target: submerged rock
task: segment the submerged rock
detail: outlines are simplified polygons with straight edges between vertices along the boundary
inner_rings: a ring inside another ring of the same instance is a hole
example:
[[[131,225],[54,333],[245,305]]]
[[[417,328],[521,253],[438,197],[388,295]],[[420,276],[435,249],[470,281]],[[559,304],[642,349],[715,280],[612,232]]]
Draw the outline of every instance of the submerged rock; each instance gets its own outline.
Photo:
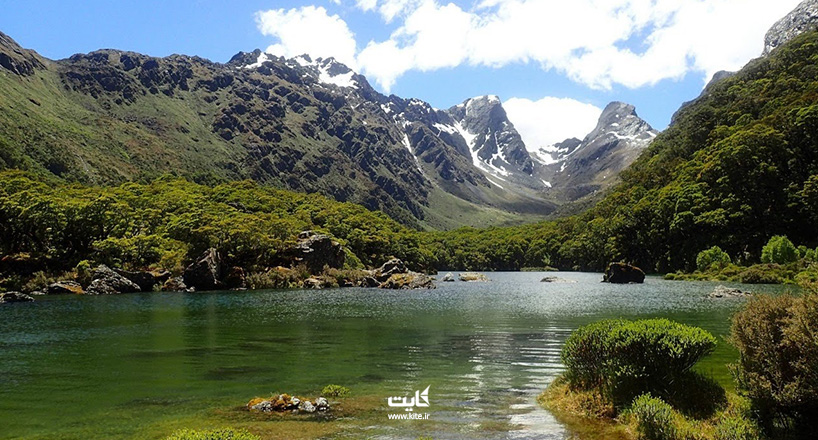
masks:
[[[544,277],[541,281],[541,282],[550,283],[565,283],[570,284],[575,283],[578,281],[552,276],[547,276],[549,277]]]
[[[0,304],[12,303],[21,302],[30,302],[34,301],[34,298],[28,295],[24,294],[20,292],[12,291],[8,291],[10,292],[0,293]]]
[[[105,265],[101,265],[94,270],[91,283],[84,293],[90,295],[108,295],[112,294],[140,292],[141,288],[135,283],[129,280],[116,272]]]
[[[74,281],[60,281],[51,284],[46,288],[46,293],[50,295],[69,294],[83,294],[85,293],[81,285]]]
[[[222,287],[220,280],[221,270],[221,256],[215,248],[210,248],[202,254],[198,260],[187,267],[183,276],[184,284],[189,288],[193,287],[196,290],[216,290]]]
[[[635,283],[640,284],[644,282],[645,278],[645,273],[640,268],[624,263],[618,262],[620,263],[611,263],[607,268],[604,275],[603,282],[606,282],[616,284],[624,284]]]
[[[485,275],[481,273],[473,272],[464,272],[459,275],[460,281],[467,282],[488,282],[489,278]]]
[[[710,293],[708,295],[709,298],[737,298],[748,297],[754,295],[750,292],[744,291],[736,288],[729,288],[723,285],[719,285]]]

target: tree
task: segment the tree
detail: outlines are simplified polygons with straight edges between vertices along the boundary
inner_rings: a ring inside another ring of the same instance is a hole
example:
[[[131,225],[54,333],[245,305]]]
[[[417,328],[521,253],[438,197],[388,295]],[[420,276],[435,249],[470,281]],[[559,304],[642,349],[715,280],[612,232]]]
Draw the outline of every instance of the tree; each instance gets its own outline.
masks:
[[[799,257],[797,248],[794,245],[786,236],[773,236],[763,248],[761,259],[763,263],[785,264],[797,261]]]
[[[718,246],[714,246],[709,249],[700,252],[696,259],[696,263],[699,270],[703,272],[713,269],[722,269],[730,264],[731,260],[728,254],[719,247]]]

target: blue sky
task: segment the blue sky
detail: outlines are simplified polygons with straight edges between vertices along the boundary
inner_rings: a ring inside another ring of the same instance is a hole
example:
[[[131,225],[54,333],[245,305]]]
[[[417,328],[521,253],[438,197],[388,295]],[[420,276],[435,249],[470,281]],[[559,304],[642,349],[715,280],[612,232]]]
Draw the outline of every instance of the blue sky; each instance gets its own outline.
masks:
[[[404,97],[417,97],[445,109],[475,95],[498,94],[531,149],[570,136],[580,137],[590,131],[601,108],[614,99],[636,105],[638,114],[658,129],[664,129],[681,103],[697,96],[709,76],[719,70],[736,70],[762,51],[764,33],[778,19],[798,5],[798,0],[576,0],[459,0],[448,2],[436,0],[174,1],[117,2],[94,0],[84,1],[0,0],[0,30],[49,58],[58,59],[102,48],[130,50],[157,56],[182,53],[224,62],[237,52],[261,48],[286,57],[308,52],[315,56],[335,56],[366,75],[376,89]]]

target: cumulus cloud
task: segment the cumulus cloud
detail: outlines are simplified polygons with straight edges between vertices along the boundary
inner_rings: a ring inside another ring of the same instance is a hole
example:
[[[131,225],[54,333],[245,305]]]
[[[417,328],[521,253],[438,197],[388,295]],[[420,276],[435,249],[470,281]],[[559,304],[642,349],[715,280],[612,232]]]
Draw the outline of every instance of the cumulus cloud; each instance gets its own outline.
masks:
[[[370,41],[359,54],[361,68],[387,90],[408,70],[430,71],[464,64],[499,67],[514,63],[538,63],[543,69],[559,71],[575,81],[595,89],[609,89],[615,84],[636,88],[654,84],[665,79],[680,79],[690,72],[699,72],[706,79],[719,70],[734,70],[761,53],[764,34],[774,21],[795,7],[800,0],[613,0],[605,2],[594,0],[484,0],[468,11],[452,3],[443,4],[435,0],[357,0],[357,6],[366,11],[377,10],[387,23],[400,16],[402,24],[386,41]]]
[[[279,41],[268,47],[266,52],[280,56],[292,57],[307,53],[314,57],[333,57],[354,69],[358,66],[356,59],[356,41],[353,33],[348,27],[346,22],[337,15],[329,15],[324,7],[307,6],[302,8],[286,10],[281,9],[256,12],[256,19],[257,25],[262,34],[274,37]]]
[[[535,151],[544,146],[552,145],[572,137],[582,138],[594,129],[602,112],[598,107],[572,99],[565,98],[546,97],[536,101],[522,98],[512,98],[503,103],[508,116],[523,139],[529,151]]]
[[[411,70],[430,71],[464,65],[498,68],[515,63],[529,63],[561,73],[578,83],[597,89],[609,89],[618,84],[631,88],[649,86],[666,79],[679,79],[692,72],[701,75],[703,81],[719,70],[735,70],[762,51],[764,33],[778,19],[794,8],[799,0],[492,0],[477,1],[469,9],[442,0],[343,0],[361,11],[377,13],[385,23],[396,27],[388,38],[356,45],[355,36],[339,15],[329,15],[323,7],[308,6],[289,10],[282,9],[259,12],[257,18],[260,31],[279,40],[269,48],[276,54],[292,56],[307,52],[314,56],[333,56],[374,79],[387,92],[402,75]]]

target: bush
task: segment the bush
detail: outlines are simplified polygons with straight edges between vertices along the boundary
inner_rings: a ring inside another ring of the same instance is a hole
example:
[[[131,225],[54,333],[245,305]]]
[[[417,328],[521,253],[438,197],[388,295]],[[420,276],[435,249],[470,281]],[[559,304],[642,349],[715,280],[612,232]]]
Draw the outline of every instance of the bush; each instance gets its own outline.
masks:
[[[714,440],[758,440],[761,438],[757,426],[751,421],[744,417],[738,416],[725,416],[720,420],[715,429]]]
[[[654,397],[649,394],[643,394],[634,399],[630,409],[630,414],[636,419],[637,425],[637,430],[640,439],[649,440],[673,440],[677,438],[678,431],[674,422],[674,412],[671,406],[659,398]]]
[[[761,259],[763,263],[785,264],[797,261],[799,257],[798,251],[791,241],[784,236],[773,236],[763,248]]]
[[[618,407],[628,403],[637,395],[650,392],[665,396],[674,396],[677,390],[669,389],[669,384],[683,384],[691,368],[703,357],[711,353],[716,346],[716,339],[708,332],[664,319],[651,319],[638,321],[616,320],[601,321],[578,329],[567,340],[562,352],[562,360],[566,367],[566,377],[571,385],[578,388],[597,388]]]
[[[788,294],[775,297],[759,296],[748,303],[733,317],[731,341],[740,352],[740,361],[732,367],[740,390],[749,399],[763,426],[767,430],[781,429],[803,433],[817,434],[813,422],[818,416],[818,350],[815,333],[818,328],[818,293],[815,285],[805,285],[807,292],[803,297],[796,297]]]
[[[710,270],[720,270],[728,266],[731,262],[729,255],[716,245],[711,248],[700,252],[696,259],[696,263],[699,270],[703,272]]]
[[[349,388],[334,384],[330,384],[323,388],[322,392],[322,396],[327,397],[344,397],[348,396],[351,392]]]
[[[739,274],[739,281],[746,284],[780,284],[784,282],[784,271],[782,267],[776,264],[762,264],[760,265],[754,265],[746,269]]]
[[[228,428],[223,429],[213,430],[208,431],[181,430],[166,438],[166,440],[260,440],[260,437],[252,434],[244,430],[236,430]]]

